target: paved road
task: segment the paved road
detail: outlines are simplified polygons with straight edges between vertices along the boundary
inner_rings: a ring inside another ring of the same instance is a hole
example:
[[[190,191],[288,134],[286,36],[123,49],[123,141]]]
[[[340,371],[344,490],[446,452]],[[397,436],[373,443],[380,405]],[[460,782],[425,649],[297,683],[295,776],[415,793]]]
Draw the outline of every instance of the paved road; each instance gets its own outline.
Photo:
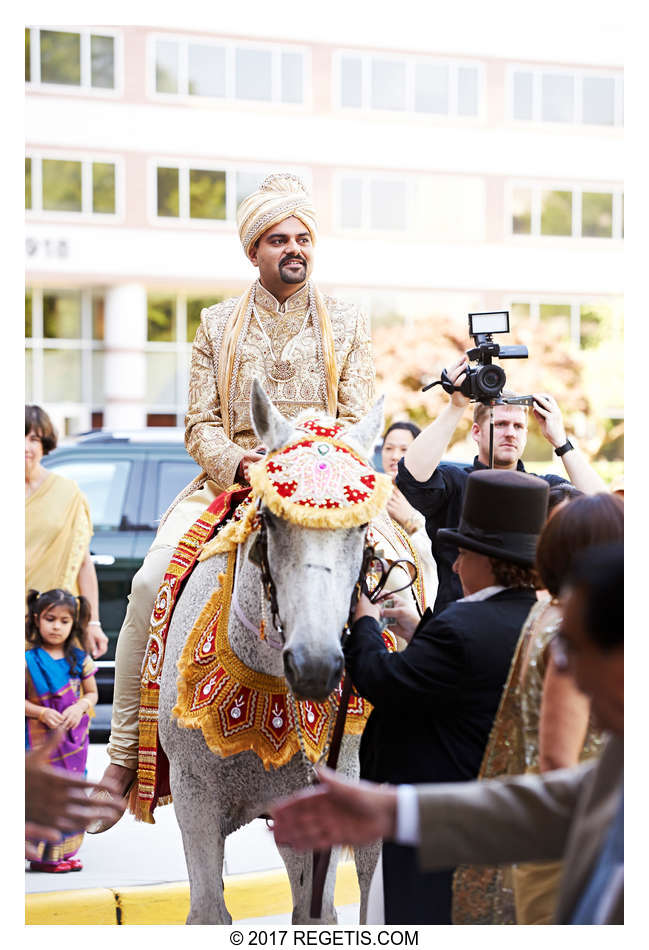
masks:
[[[85,867],[79,872],[55,875],[26,871],[26,893],[85,888],[98,888],[166,883],[188,881],[180,833],[172,804],[155,810],[155,826],[138,822],[129,814],[125,815],[110,831],[97,835],[86,835],[79,856]],[[226,838],[224,873],[228,875],[270,870],[284,867],[281,858],[264,820],[259,819]],[[90,780],[99,779],[108,761],[105,746],[90,744],[88,761],[88,776]],[[340,923],[351,924],[358,923],[358,904],[340,909]],[[274,918],[255,918],[256,925],[290,923],[289,914]]]

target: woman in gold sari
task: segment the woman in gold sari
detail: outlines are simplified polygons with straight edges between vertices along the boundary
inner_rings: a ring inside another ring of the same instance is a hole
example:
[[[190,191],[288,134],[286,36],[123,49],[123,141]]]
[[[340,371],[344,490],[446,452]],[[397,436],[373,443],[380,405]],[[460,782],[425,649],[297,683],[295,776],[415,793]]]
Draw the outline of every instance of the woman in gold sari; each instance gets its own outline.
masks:
[[[549,648],[562,620],[558,595],[577,552],[592,545],[623,540],[624,503],[613,494],[584,495],[563,485],[551,490],[549,516],[537,546],[536,567],[545,591],[532,608],[520,635],[478,777],[484,779],[571,767],[599,754],[603,736],[590,715],[590,704],[567,673],[558,670]],[[538,862],[510,867],[462,866],[455,873],[453,895],[453,922],[457,924],[551,924],[561,871],[561,862]]]
[[[104,654],[108,646],[108,640],[101,627],[98,608],[98,587],[95,569],[89,553],[89,544],[93,530],[87,501],[75,482],[45,469],[41,464],[41,459],[57,446],[56,433],[46,412],[38,406],[28,405],[25,409],[25,446],[26,526],[25,593],[31,588],[41,591],[60,588],[88,598],[91,608],[91,618],[88,629],[88,641],[82,646],[95,658]]]

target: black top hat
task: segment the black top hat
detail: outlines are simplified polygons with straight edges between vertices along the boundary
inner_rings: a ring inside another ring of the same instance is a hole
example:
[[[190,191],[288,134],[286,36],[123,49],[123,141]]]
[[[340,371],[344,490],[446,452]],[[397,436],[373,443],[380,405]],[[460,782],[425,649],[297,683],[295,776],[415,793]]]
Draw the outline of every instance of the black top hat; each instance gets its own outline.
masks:
[[[460,523],[457,530],[439,529],[436,536],[439,541],[447,541],[459,547],[526,566],[534,566],[537,541],[546,519],[549,487],[546,481],[536,476],[514,471],[503,471],[488,469],[471,473],[467,481]]]

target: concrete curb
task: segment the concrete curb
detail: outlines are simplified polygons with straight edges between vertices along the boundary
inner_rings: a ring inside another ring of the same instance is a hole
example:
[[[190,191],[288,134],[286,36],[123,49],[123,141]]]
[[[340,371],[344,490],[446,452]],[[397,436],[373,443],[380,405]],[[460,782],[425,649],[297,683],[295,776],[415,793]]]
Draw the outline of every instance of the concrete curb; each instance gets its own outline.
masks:
[[[189,908],[189,885],[185,882],[167,884],[96,889],[85,889],[27,894],[26,899],[26,925],[184,925]],[[288,877],[284,869],[250,874],[234,875],[224,878],[224,891],[226,904],[234,921],[290,913],[292,906]],[[338,865],[335,895],[336,906],[359,903],[360,898],[355,868],[351,860]]]

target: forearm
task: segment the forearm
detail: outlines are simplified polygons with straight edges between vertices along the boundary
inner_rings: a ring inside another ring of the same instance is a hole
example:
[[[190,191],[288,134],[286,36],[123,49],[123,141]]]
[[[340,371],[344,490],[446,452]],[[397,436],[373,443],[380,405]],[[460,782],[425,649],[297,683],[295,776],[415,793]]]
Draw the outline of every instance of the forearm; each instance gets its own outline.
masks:
[[[98,583],[94,564],[88,551],[87,551],[79,571],[77,583],[78,583],[79,593],[89,601],[91,615],[89,620],[93,621],[99,621],[99,606]]]
[[[226,488],[236,480],[238,467],[245,454],[245,449],[237,445],[226,437],[223,427],[215,413],[194,411],[190,408],[187,414],[185,443],[188,452],[214,482],[221,488]]]
[[[404,457],[404,465],[417,481],[423,482],[429,479],[439,464],[448,447],[451,438],[464,413],[464,408],[449,403],[436,420],[423,430],[408,447]]]
[[[594,470],[579,449],[575,448],[564,454],[561,458],[569,478],[573,485],[581,491],[587,494],[593,494],[607,491],[607,487],[603,480]]]
[[[576,769],[562,770],[543,777],[529,775],[475,782],[418,786],[420,833],[420,860],[422,868],[429,870],[456,866],[462,863],[494,864],[538,860],[555,860],[563,854],[581,784],[591,764]]]
[[[574,766],[578,764],[587,731],[590,712],[590,704],[588,698],[578,690],[571,676],[567,673],[559,671],[551,659],[544,679],[539,722],[539,769],[541,773]]]
[[[40,720],[42,712],[45,707],[38,705],[28,700],[25,700],[25,716],[29,718]]]

